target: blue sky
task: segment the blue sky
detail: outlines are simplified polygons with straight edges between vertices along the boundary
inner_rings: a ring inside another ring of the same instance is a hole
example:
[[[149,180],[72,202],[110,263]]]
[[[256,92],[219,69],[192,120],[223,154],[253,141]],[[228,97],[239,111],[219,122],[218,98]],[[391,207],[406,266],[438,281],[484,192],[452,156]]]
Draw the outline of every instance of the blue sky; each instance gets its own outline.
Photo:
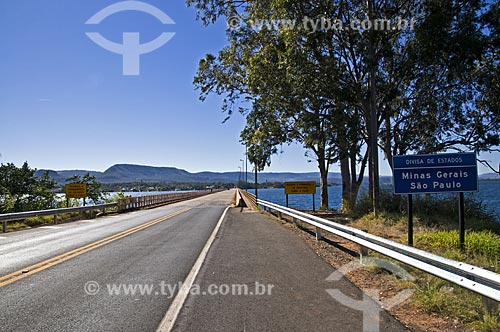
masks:
[[[25,161],[35,168],[104,170],[117,162],[157,166],[173,166],[193,172],[206,170],[217,171],[236,171],[245,152],[239,141],[239,134],[245,123],[243,116],[236,114],[224,125],[220,99],[212,95],[204,104],[198,100],[198,93],[192,85],[198,62],[206,53],[215,53],[226,44],[225,25],[221,23],[206,27],[196,20],[194,9],[186,7],[185,2],[180,0],[147,0],[146,2],[162,10],[175,21],[176,25],[164,25],[148,14],[134,11],[121,12],[108,17],[99,26],[84,25],[87,20],[102,9],[119,1],[113,0],[18,0],[0,2],[0,23],[2,51],[0,65],[0,162],[20,164]],[[122,76],[122,56],[103,49],[88,38],[85,32],[98,32],[108,39],[121,44],[123,32],[140,32],[142,43],[156,39],[162,32],[176,32],[175,36],[161,48],[140,57],[140,76]],[[282,154],[273,158],[273,164],[265,171],[317,171],[316,164],[304,157],[304,150],[298,146],[285,147]],[[381,160],[381,173],[390,174],[386,161]]]

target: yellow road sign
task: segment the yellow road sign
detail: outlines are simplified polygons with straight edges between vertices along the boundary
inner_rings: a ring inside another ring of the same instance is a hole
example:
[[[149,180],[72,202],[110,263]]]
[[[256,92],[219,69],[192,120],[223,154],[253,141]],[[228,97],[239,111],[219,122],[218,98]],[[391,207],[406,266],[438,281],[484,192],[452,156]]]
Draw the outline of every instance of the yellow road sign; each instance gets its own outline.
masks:
[[[285,182],[285,194],[314,194],[316,191],[316,182],[312,181],[306,181],[304,182]]]
[[[87,196],[87,188],[86,184],[66,184],[65,187],[66,194],[66,198],[86,198]]]

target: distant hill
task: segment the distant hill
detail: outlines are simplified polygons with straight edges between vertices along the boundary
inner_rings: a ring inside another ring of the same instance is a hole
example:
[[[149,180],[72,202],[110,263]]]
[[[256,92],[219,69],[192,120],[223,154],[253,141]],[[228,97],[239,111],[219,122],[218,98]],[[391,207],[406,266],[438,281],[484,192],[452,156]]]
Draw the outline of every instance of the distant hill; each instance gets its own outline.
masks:
[[[65,183],[67,178],[77,175],[83,176],[87,172],[95,176],[98,181],[104,183],[121,183],[144,182],[173,183],[214,183],[218,182],[229,183],[238,183],[240,172],[206,172],[191,173],[185,170],[172,167],[159,167],[125,164],[118,164],[112,166],[103,172],[80,170],[65,170],[59,171],[49,170],[38,170],[36,175],[40,176],[46,171],[48,171],[50,176],[57,182],[61,184]],[[259,183],[270,182],[303,181],[314,181],[319,182],[319,172],[294,173],[286,172],[263,172],[259,174]],[[500,180],[500,176],[497,173],[479,174],[479,180]],[[329,174],[329,184],[335,185],[341,183],[341,178],[340,173],[332,173]],[[381,184],[390,184],[392,180],[392,176],[381,176],[380,179]],[[254,177],[254,173],[248,172],[248,181],[253,183]]]
[[[44,172],[48,171],[50,176],[59,183],[65,183],[67,178],[77,175],[82,176],[88,172],[96,177],[99,182],[107,183],[155,182],[172,183],[186,182],[217,183],[215,182],[238,183],[240,172],[207,172],[191,173],[185,170],[172,167],[158,167],[124,164],[118,164],[112,166],[103,172],[80,170],[64,170],[60,171],[48,170],[38,170],[36,175],[41,176]],[[286,173],[264,172],[259,174],[259,182],[311,181],[315,181],[319,182],[319,172],[295,173]],[[329,173],[329,182],[332,184],[339,184],[341,178],[339,173]],[[253,173],[248,172],[248,181],[253,182]]]
[[[500,175],[496,173],[485,173],[487,174],[483,174],[479,175],[479,179],[482,180],[500,180]]]

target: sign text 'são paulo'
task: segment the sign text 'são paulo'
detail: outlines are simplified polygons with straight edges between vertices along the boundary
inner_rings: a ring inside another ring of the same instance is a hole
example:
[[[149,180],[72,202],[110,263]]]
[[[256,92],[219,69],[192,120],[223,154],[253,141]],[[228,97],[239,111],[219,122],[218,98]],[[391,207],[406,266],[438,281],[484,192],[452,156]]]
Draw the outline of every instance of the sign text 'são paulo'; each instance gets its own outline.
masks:
[[[452,192],[469,192],[478,190],[478,181],[476,157],[474,153],[452,153],[448,154],[420,155],[393,156],[393,172],[394,194],[427,193]]]
[[[316,190],[316,182],[312,181],[308,181],[306,182],[285,182],[285,194],[315,194]]]

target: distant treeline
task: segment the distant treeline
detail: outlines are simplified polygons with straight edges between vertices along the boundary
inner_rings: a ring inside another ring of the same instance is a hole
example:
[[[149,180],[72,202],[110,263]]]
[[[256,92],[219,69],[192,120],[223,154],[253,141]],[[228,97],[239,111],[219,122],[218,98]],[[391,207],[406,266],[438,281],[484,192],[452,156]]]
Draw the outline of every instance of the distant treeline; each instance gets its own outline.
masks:
[[[104,191],[109,192],[134,192],[157,191],[172,191],[176,190],[180,191],[193,190],[205,190],[210,188],[217,189],[226,189],[235,187],[233,183],[225,183],[221,182],[215,183],[185,183],[181,182],[177,183],[149,182],[130,182],[126,183],[102,183],[102,187]]]
[[[192,182],[186,183],[182,182],[176,183],[150,182],[131,182],[127,183],[102,183],[102,190],[109,192],[133,192],[156,191],[172,191],[176,190],[180,191],[193,190],[203,190],[211,188],[216,189],[227,189],[235,187],[235,183],[227,183],[223,182],[207,183]],[[259,188],[283,188],[284,184],[281,182],[267,182],[263,183],[259,183]],[[249,183],[239,182],[238,187],[245,189],[254,189],[254,183]]]

